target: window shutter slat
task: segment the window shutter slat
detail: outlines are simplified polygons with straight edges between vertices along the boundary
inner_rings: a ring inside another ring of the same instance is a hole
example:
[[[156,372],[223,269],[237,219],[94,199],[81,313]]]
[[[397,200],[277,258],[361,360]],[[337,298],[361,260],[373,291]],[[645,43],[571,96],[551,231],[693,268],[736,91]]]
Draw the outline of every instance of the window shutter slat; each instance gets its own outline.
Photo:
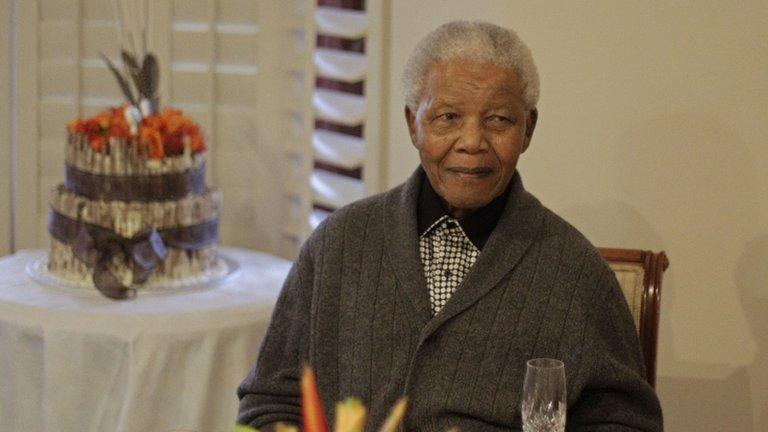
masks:
[[[362,139],[348,135],[324,130],[314,130],[312,137],[312,144],[315,159],[324,163],[335,164],[349,170],[360,168],[362,167],[364,158],[364,142]]]
[[[338,50],[322,48],[318,48],[315,53],[314,61],[317,75],[325,78],[352,83],[360,81],[365,78],[367,70],[367,60],[365,55]]]
[[[363,37],[367,34],[368,24],[368,18],[366,12],[346,9],[319,6],[315,13],[315,21],[317,28],[317,33],[323,35],[339,37],[349,39],[355,39]]]
[[[338,123],[345,126],[356,126],[362,124],[365,119],[365,98],[347,93],[323,89],[316,89],[313,98],[313,105],[315,109],[316,119]]]
[[[314,201],[322,206],[335,209],[341,207],[364,197],[364,190],[363,183],[359,180],[345,176],[321,170],[314,170],[310,178],[310,184],[312,189]]]

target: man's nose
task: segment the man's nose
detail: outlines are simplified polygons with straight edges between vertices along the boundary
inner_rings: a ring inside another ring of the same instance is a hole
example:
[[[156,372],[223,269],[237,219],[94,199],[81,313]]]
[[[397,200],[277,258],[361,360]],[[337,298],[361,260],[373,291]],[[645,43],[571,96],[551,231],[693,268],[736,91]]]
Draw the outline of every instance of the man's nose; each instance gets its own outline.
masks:
[[[486,139],[482,121],[474,119],[469,119],[464,122],[461,129],[461,133],[456,145],[456,150],[471,153],[483,152],[489,148],[489,144]]]

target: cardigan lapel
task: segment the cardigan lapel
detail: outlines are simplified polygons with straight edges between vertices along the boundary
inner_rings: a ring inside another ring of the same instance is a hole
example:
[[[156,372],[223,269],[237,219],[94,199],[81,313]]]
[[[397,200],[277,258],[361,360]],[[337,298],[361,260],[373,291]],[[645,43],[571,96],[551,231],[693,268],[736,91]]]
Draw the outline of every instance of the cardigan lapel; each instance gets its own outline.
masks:
[[[386,231],[386,254],[394,271],[398,284],[414,309],[415,316],[423,327],[431,318],[431,314],[427,287],[419,251],[419,239],[417,225],[417,203],[421,182],[423,178],[423,170],[419,167],[403,185],[387,194],[383,214]]]
[[[477,260],[441,311],[430,320],[422,332],[422,341],[448,320],[469,307],[483,297],[497,285],[503,277],[511,271],[522,258],[535,239],[539,236],[544,208],[537,199],[524,190],[519,174],[515,173],[512,179],[513,184],[510,197],[502,215]]]

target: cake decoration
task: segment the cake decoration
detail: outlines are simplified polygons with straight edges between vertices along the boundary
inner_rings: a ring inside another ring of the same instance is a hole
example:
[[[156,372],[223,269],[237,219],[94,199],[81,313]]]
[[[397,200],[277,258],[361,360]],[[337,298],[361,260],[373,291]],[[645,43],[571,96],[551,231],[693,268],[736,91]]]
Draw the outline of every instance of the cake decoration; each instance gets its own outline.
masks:
[[[131,26],[118,19],[121,38],[127,34],[132,50],[121,49],[122,72],[107,56],[101,55],[126,99],[126,103],[85,119],[75,119],[67,125],[64,181],[53,189],[50,201],[49,229],[51,244],[46,269],[53,275],[74,282],[88,282],[106,296],[113,299],[135,298],[138,290],[148,285],[161,289],[164,285],[178,287],[189,279],[197,285],[208,276],[212,278],[223,269],[217,253],[219,236],[220,191],[208,188],[205,181],[205,161],[207,153],[204,137],[198,125],[178,110],[160,107],[158,94],[159,64],[154,55],[146,51],[146,38],[136,38]],[[144,52],[142,56],[133,55],[139,51]]]

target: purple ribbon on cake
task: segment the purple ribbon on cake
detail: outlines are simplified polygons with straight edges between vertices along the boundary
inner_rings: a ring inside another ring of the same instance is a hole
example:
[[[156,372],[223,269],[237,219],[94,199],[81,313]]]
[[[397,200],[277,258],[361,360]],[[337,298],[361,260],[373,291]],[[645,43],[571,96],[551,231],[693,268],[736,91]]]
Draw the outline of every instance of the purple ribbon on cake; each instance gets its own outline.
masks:
[[[95,286],[106,297],[119,300],[133,298],[136,294],[136,289],[124,285],[112,271],[111,264],[114,258],[122,258],[132,269],[133,283],[142,284],[146,282],[155,268],[165,259],[168,246],[186,250],[195,250],[216,242],[218,238],[218,220],[214,219],[195,225],[158,230],[151,228],[142,231],[129,238],[122,236],[107,228],[75,220],[52,210],[48,229],[51,235],[58,240],[71,246],[74,256],[94,270],[92,277]]]
[[[133,282],[139,284],[146,282],[154,268],[165,259],[167,251],[164,243],[157,231],[153,228],[141,232],[130,238],[122,237],[109,230],[91,225],[82,224],[72,245],[72,251],[77,258],[93,269],[93,281],[98,290],[107,297],[115,299],[127,299],[135,297],[136,293],[135,289],[125,286],[110,269],[110,263],[114,257],[121,255],[132,263]]]

